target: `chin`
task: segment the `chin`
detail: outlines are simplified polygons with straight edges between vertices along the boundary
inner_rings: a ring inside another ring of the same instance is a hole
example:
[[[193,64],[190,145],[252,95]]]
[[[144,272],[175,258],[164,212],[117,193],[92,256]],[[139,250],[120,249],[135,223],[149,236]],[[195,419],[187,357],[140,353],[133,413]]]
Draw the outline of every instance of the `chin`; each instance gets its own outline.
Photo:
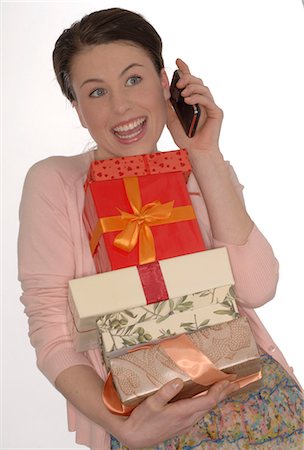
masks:
[[[142,147],[143,148],[136,149],[134,148],[127,152],[125,153],[131,156],[146,154],[150,154],[155,152],[157,151],[156,147],[155,149],[149,149]]]
[[[97,151],[98,159],[106,159],[124,157],[131,156],[135,156],[145,154],[150,154],[156,152],[157,148],[156,144],[152,145],[146,144],[143,142],[135,142],[127,145],[116,145],[118,146],[113,145],[109,150],[101,145],[102,146],[97,146],[98,150]]]
[[[116,153],[117,157],[128,156],[133,156],[145,154],[150,154],[156,152],[157,150],[156,146],[154,147],[142,145],[134,145],[130,144],[124,148],[117,149]]]

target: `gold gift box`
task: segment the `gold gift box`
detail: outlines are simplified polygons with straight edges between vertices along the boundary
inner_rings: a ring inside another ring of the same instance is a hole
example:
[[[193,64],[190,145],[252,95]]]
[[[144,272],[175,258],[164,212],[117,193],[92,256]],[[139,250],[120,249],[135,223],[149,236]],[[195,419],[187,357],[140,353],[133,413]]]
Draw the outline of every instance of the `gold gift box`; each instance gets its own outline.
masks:
[[[74,342],[75,349],[79,352],[98,347],[98,336],[96,322],[100,316],[146,305],[146,299],[140,276],[136,266],[129,267],[69,281],[69,304],[73,319],[70,329]],[[233,285],[234,281],[230,265],[228,253],[226,248],[220,248],[181,256],[158,261],[168,294],[169,299],[174,299],[196,293],[228,285]]]
[[[176,400],[191,397],[208,389],[212,383],[206,386],[197,383],[169,357],[165,350],[161,348],[161,344],[156,344],[146,348],[141,348],[110,360],[110,367],[114,385],[122,403],[127,406],[134,407],[147,397],[153,394],[163,385],[172,379],[179,378],[184,382],[184,387],[180,394],[173,399]],[[246,317],[241,317],[235,320],[206,328],[188,335],[194,345],[219,369],[225,373],[236,375],[236,380],[243,380],[244,385],[261,377],[260,355]],[[184,359],[188,358],[187,352]]]
[[[224,286],[160,302],[104,315],[97,320],[97,326],[105,359],[111,358],[127,352],[130,347],[134,348],[145,343],[155,343],[160,340],[185,333],[196,331],[205,327],[235,319],[239,316],[233,286]]]

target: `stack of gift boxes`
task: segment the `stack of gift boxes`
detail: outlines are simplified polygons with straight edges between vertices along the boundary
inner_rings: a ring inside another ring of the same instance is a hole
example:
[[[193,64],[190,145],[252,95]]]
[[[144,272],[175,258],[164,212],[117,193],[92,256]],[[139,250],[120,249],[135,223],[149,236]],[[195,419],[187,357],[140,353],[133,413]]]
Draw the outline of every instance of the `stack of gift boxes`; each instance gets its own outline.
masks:
[[[95,161],[91,165],[85,185],[85,203],[83,217],[97,274],[73,280],[69,282],[69,301],[74,320],[73,335],[76,350],[83,351],[96,347],[99,341],[104,360],[109,370],[104,399],[109,408],[118,413],[127,413],[145,398],[154,393],[165,383],[177,377],[184,381],[184,388],[175,399],[189,397],[207,390],[216,380],[231,379],[238,381],[241,386],[247,386],[261,378],[259,353],[247,320],[239,316],[233,287],[234,281],[226,248],[206,250],[187,189],[187,180],[192,170],[185,149],[137,156]]]

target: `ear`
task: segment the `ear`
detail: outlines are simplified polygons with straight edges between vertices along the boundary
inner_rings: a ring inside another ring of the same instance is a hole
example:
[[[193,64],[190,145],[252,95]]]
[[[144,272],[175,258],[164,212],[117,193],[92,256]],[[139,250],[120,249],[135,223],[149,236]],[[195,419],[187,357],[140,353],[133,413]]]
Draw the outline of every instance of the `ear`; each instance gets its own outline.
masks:
[[[87,126],[83,116],[80,108],[77,102],[77,101],[74,100],[72,103],[72,106],[76,109],[78,117],[82,126],[85,128],[87,128]]]
[[[168,77],[166,72],[165,69],[162,69],[160,74],[161,82],[163,90],[165,100],[167,100],[171,97],[170,90],[170,85]]]

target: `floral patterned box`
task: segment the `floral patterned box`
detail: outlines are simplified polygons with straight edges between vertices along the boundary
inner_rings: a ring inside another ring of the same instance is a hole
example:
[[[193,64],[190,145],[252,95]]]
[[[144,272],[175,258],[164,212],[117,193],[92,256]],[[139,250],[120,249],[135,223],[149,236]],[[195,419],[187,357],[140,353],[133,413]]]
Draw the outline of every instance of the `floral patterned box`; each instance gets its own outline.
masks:
[[[98,336],[96,322],[100,316],[144,306],[149,304],[149,289],[145,289],[145,284],[141,278],[139,269],[135,266],[76,279],[69,282],[69,304],[73,319],[71,326],[71,333],[73,337],[75,349],[79,352],[98,347]],[[174,299],[228,285],[233,285],[234,281],[227,250],[225,247],[162,260],[158,262],[162,278],[167,294],[166,299]],[[151,287],[155,290],[155,283],[152,279]],[[158,301],[165,299],[161,297]]]
[[[153,394],[164,384],[175,378],[180,378],[184,383],[184,388],[173,400],[190,397],[206,390],[217,381],[234,377],[233,381],[238,382],[242,388],[261,379],[261,370],[260,355],[246,317],[241,317],[231,321],[209,327],[189,334],[167,339],[157,344],[137,349],[123,355],[110,359],[111,373],[105,385],[103,396],[108,407],[117,409],[117,398],[125,405],[133,408],[147,397]],[[112,402],[116,400],[116,405]]]
[[[162,339],[178,335],[182,333],[196,331],[205,327],[235,319],[239,316],[233,286],[228,285],[187,295],[169,300],[103,315],[97,321],[97,325],[105,359],[111,358],[127,352],[131,347],[135,348],[140,345],[148,343],[154,343]]]

